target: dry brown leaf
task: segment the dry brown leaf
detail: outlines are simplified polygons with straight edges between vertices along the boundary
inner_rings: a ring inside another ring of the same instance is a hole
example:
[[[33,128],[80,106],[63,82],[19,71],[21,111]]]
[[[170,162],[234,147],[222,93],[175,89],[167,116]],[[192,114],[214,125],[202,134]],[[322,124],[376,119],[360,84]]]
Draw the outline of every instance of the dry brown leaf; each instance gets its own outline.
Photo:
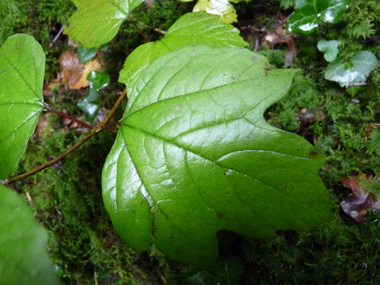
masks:
[[[62,55],[60,59],[60,64],[63,70],[63,75],[65,83],[72,89],[79,89],[87,87],[89,83],[86,78],[91,71],[95,70],[100,71],[101,67],[97,59],[88,62],[85,66],[84,64],[80,64],[78,58],[77,54],[72,51],[65,51]]]
[[[295,54],[297,50],[296,45],[293,39],[293,34],[289,35],[287,35],[287,31],[285,30],[283,25],[281,25],[276,27],[276,31],[266,35],[263,39],[273,48],[276,44],[281,43],[286,43],[287,45],[287,49],[285,53],[285,62],[284,66],[286,67],[290,66],[293,62],[293,59]]]
[[[357,222],[365,222],[365,216],[367,213],[369,207],[375,210],[380,211],[380,200],[375,201],[375,198],[373,194],[367,192],[359,185],[358,180],[351,177],[341,178],[340,180],[344,187],[353,190],[350,194],[341,201],[340,205],[343,211]],[[367,180],[371,178],[363,174],[361,179]]]

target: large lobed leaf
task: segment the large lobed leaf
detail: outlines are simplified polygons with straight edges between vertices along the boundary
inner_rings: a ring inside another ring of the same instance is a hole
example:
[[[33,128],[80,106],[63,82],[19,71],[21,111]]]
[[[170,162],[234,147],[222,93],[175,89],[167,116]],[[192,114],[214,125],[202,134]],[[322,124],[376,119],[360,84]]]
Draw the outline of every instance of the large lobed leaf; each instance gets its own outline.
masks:
[[[66,27],[64,33],[69,35],[72,40],[79,42],[85,47],[98,47],[110,41],[116,34],[122,22],[128,18],[131,11],[143,2],[143,0],[75,0],[74,3],[77,7],[77,11],[75,13],[68,21],[69,26]]]
[[[204,12],[198,12],[196,13],[190,13],[186,14],[176,21],[172,27],[168,30],[166,35],[159,41],[145,44],[140,46],[129,55],[120,73],[119,82],[126,84],[129,91],[139,74],[143,71],[156,59],[170,52],[186,46],[204,44],[214,47],[244,47],[248,45],[239,35],[239,31],[231,25],[220,22],[217,16],[208,14]]]
[[[347,10],[352,0],[296,0],[296,9],[289,19],[287,23],[286,28],[290,31],[303,34],[310,34],[318,27],[318,23],[319,19],[326,23],[330,23],[334,24],[338,22],[343,14]]]
[[[5,179],[16,166],[25,151],[28,140],[33,133],[40,113],[43,107],[42,87],[45,67],[45,56],[42,48],[36,40],[31,36],[23,34],[18,34],[8,38],[0,50],[0,153],[0,179]]]
[[[0,284],[5,285],[10,285],[19,284],[28,285],[59,284],[57,276],[54,271],[53,265],[48,255],[45,247],[48,239],[48,235],[45,229],[34,220],[33,213],[23,201],[11,190],[4,186],[0,185],[0,280]]]
[[[249,237],[266,238],[273,236],[275,230],[308,230],[316,224],[331,218],[329,196],[317,172],[325,160],[307,141],[300,137],[277,129],[267,124],[263,117],[264,110],[285,95],[291,83],[295,70],[272,70],[263,56],[241,48],[213,48],[206,46],[193,46],[174,51],[154,61],[138,78],[130,94],[130,99],[116,140],[105,163],[102,176],[103,198],[115,228],[124,240],[138,250],[148,250],[153,231],[156,247],[171,258],[204,266],[212,264],[217,256],[218,248],[216,233],[220,230],[230,230]]]

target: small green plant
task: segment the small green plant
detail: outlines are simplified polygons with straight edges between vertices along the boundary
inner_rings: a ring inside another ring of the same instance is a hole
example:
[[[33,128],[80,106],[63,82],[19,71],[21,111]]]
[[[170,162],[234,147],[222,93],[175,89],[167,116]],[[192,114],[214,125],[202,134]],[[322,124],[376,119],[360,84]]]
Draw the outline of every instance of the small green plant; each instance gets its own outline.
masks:
[[[116,230],[130,245],[139,250],[146,250],[153,245],[171,258],[208,267],[214,262],[217,254],[216,233],[222,230],[231,230],[249,237],[261,238],[273,236],[275,230],[309,230],[313,225],[331,219],[330,202],[327,192],[317,173],[325,161],[320,152],[299,136],[282,131],[267,124],[262,115],[268,107],[286,95],[297,70],[275,70],[262,55],[243,49],[246,45],[232,26],[219,22],[218,17],[200,13],[192,13],[182,17],[171,27],[160,41],[143,45],[135,50],[128,58],[121,71],[119,82],[126,83],[126,90],[107,119],[93,129],[80,144],[95,134],[109,127],[108,120],[124,96],[128,94],[128,104],[121,120],[117,138],[106,161],[102,177],[104,202]],[[32,133],[38,116],[43,108],[50,108],[42,101],[41,88],[44,60],[39,46],[30,36],[18,35],[9,38],[0,51],[0,77],[5,84],[0,88],[1,94],[13,94],[0,99],[2,114],[0,139],[1,179],[5,179],[17,164],[25,149],[26,142]],[[97,1],[98,6],[88,1],[76,1],[78,12],[69,22],[68,34],[82,43],[81,54],[87,58],[116,34],[118,28],[140,1],[130,1],[124,6],[108,1]],[[88,111],[97,106],[95,92],[107,82],[94,74],[93,86],[79,104],[90,120],[94,113]],[[112,29],[99,29],[100,21],[93,16],[101,8],[104,21],[112,23]],[[281,116],[280,120],[287,121],[290,128],[296,129],[297,125],[290,111]],[[307,89],[303,98],[305,102],[297,102],[292,108],[314,100],[314,91]],[[328,150],[334,142],[330,136],[319,143]],[[233,264],[241,274],[241,264],[228,260],[217,264]],[[210,270],[215,276],[219,276],[220,270],[216,263]],[[336,132],[350,132],[336,124]],[[376,142],[376,131],[368,138]],[[84,24],[94,21],[95,29]],[[352,107],[349,114],[359,111]],[[375,142],[372,151],[377,151]],[[297,80],[308,82],[305,78]]]

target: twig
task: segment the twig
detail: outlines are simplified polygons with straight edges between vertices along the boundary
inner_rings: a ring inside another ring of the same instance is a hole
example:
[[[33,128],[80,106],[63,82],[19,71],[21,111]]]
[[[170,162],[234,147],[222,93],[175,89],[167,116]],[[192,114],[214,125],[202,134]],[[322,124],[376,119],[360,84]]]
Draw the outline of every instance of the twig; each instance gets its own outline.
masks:
[[[63,112],[57,110],[47,105],[45,105],[44,108],[65,118],[75,122],[81,125],[86,128],[91,129],[92,129],[94,128],[95,127],[84,122],[70,116]]]
[[[353,83],[355,84],[351,84],[347,86],[347,88],[350,87],[367,86],[369,84],[366,83]]]
[[[122,101],[126,95],[126,88],[118,99],[105,119],[91,130],[91,132],[87,135],[80,141],[73,146],[65,152],[54,159],[29,171],[20,175],[7,179],[0,181],[3,185],[20,180],[36,173],[50,166],[63,159],[71,153],[94,135],[99,132],[101,132],[111,118]]]
[[[61,35],[63,33],[64,29],[64,25],[63,24],[61,28],[53,40],[49,45],[50,49],[53,45],[54,46],[55,43]]]
[[[151,42],[150,41],[147,37],[142,31],[130,17],[129,20],[135,27],[137,29],[147,42]]]
[[[158,32],[162,34],[166,35],[167,32],[157,28],[154,28],[154,31]]]

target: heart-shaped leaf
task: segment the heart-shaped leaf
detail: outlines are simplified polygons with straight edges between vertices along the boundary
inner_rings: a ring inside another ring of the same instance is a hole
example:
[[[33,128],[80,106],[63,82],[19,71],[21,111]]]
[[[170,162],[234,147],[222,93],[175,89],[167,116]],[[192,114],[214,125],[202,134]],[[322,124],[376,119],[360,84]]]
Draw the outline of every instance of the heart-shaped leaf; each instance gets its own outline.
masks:
[[[316,224],[331,218],[330,201],[328,194],[317,172],[325,160],[307,141],[300,137],[277,129],[267,124],[263,117],[264,110],[285,95],[291,83],[295,70],[272,70],[265,57],[241,48],[212,48],[205,45],[186,47],[168,54],[154,61],[138,78],[131,93],[124,119],[104,167],[102,177],[103,198],[115,228],[124,240],[138,250],[148,250],[153,230],[157,248],[170,257],[181,261],[207,266],[213,263],[218,253],[216,234],[219,230],[230,230],[249,237],[264,238],[273,236],[275,230],[308,230]]]
[[[343,14],[347,10],[352,0],[296,0],[296,9],[289,19],[287,23],[286,28],[290,31],[303,34],[309,34],[313,32],[318,26],[318,21],[319,19],[325,22],[334,24],[338,22]]]
[[[79,100],[77,104],[80,108],[85,114],[87,120],[90,121],[94,119],[97,116],[99,108],[99,96],[98,92],[94,89],[93,88],[89,88],[87,93],[84,97]]]
[[[323,39],[324,40],[320,40],[317,45],[319,51],[320,51],[324,53],[324,57],[326,61],[331,62],[336,59],[338,52],[338,46],[340,45],[341,41],[335,40],[327,41]]]
[[[26,148],[27,142],[33,133],[40,113],[44,106],[42,94],[42,89],[45,66],[45,56],[41,46],[32,36],[22,34],[18,34],[8,38],[0,50],[0,146],[0,179],[5,179],[17,165]]]
[[[351,84],[365,82],[367,77],[371,71],[375,69],[378,65],[378,61],[375,55],[369,52],[365,51],[360,51],[348,60],[341,59],[337,59],[329,64],[327,67],[325,75],[325,79],[337,82],[340,86],[345,87]]]
[[[98,47],[110,41],[116,34],[122,22],[128,18],[131,11],[143,2],[143,0],[125,0],[121,1],[117,0],[76,0],[72,2],[77,6],[77,11],[69,18],[68,23],[69,25],[65,27],[64,33],[69,35],[72,40],[79,42],[85,47],[91,48],[94,47]]]
[[[54,267],[46,251],[46,244],[48,239],[48,235],[46,230],[34,220],[33,213],[23,201],[10,189],[4,186],[0,185],[0,265],[0,283],[5,285],[20,284],[59,284],[58,279],[54,271]]]
[[[104,73],[97,71],[93,71],[88,74],[87,79],[89,82],[89,86],[97,91],[109,85],[110,81],[110,77],[108,73]]]
[[[83,63],[93,58],[97,53],[97,49],[96,47],[90,48],[85,48],[81,45],[78,49],[77,54],[79,63]]]
[[[218,16],[208,14],[204,12],[199,12],[195,13],[188,13],[183,16],[168,30],[166,35],[160,40],[142,45],[133,51],[128,57],[120,73],[119,82],[126,84],[129,90],[140,73],[151,63],[156,59],[170,52],[189,45],[194,45],[205,44],[214,47],[223,47],[227,46],[234,47],[243,47],[248,45],[239,35],[239,31],[231,25],[223,23],[218,20]]]

